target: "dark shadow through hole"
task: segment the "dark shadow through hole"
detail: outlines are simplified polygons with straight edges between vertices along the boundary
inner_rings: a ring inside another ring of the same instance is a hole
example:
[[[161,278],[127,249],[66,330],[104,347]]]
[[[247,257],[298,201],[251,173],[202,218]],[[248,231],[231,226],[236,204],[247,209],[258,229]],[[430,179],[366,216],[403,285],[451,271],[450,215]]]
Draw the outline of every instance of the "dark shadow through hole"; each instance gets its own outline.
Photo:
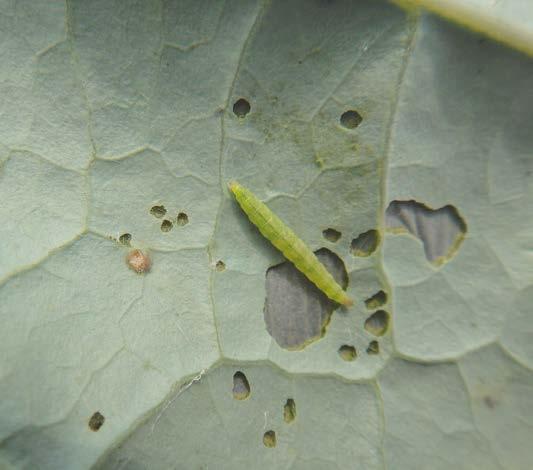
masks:
[[[237,371],[233,377],[233,397],[238,400],[243,400],[249,397],[250,393],[250,386],[247,378],[243,372]]]
[[[327,228],[329,229],[326,229],[322,232],[325,239],[333,243],[335,243],[341,238],[342,234],[338,231],[332,228]]]
[[[367,257],[371,255],[376,250],[379,245],[380,241],[380,236],[378,230],[372,229],[358,235],[355,239],[352,240],[350,248],[352,255],[359,257]]]
[[[243,118],[250,112],[251,108],[250,104],[246,99],[242,98],[240,98],[234,103],[233,107],[233,111],[236,116],[240,118]]]
[[[387,229],[395,233],[409,233],[423,242],[426,259],[437,266],[441,265],[453,257],[457,252],[465,237],[467,230],[466,222],[455,207],[451,205],[447,205],[435,210],[414,200],[400,201],[395,200],[390,203],[386,211],[386,219]]]
[[[264,316],[267,330],[280,347],[291,350],[298,350],[319,339],[324,335],[332,313],[339,305],[329,299],[288,261],[268,269],[266,275],[266,298],[264,310]],[[325,248],[316,251],[315,254],[342,287],[346,289],[348,282],[348,277],[344,263],[336,254]]]
[[[353,129],[359,126],[363,119],[361,115],[355,110],[348,110],[342,114],[340,118],[340,122],[342,126],[348,129]]]

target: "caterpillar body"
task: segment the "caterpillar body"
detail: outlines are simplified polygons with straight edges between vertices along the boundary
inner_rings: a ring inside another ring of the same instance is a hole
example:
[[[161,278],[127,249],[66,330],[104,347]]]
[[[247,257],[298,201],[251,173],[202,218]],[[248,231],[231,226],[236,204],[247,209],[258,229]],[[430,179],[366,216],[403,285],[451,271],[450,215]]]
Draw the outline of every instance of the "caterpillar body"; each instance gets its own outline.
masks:
[[[348,306],[352,305],[353,301],[336,281],[307,245],[262,202],[248,189],[233,180],[228,185],[230,190],[234,195],[237,201],[252,223],[258,228],[262,235],[270,241],[276,248],[280,250],[287,259],[325,294],[331,299],[338,303]]]

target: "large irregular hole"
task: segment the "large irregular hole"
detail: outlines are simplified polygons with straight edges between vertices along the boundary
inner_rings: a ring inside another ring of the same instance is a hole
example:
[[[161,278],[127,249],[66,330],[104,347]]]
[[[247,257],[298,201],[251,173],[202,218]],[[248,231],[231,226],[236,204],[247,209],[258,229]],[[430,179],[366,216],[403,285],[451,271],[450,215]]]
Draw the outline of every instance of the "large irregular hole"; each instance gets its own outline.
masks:
[[[233,107],[233,111],[236,116],[240,118],[243,118],[250,112],[251,108],[250,104],[246,99],[242,98],[240,98],[234,103]]]
[[[280,347],[291,350],[301,349],[324,335],[332,313],[338,305],[329,299],[313,284],[288,261],[267,269],[266,278],[266,297],[264,315],[267,330]],[[348,277],[344,263],[339,257],[328,249],[323,248],[315,252],[319,259],[342,287],[346,288],[348,281]]]
[[[265,446],[265,447],[272,448],[276,446],[276,435],[274,431],[272,430],[268,430],[270,431],[265,432],[263,436],[263,442]]]
[[[338,352],[340,357],[345,361],[353,361],[357,358],[357,354],[356,349],[354,346],[350,345],[343,345],[339,348]]]
[[[365,300],[365,305],[367,309],[372,310],[376,309],[386,304],[387,302],[387,294],[382,290],[380,290],[369,298]]]
[[[413,200],[407,201],[392,201],[386,211],[386,220],[387,228],[394,233],[408,233],[418,238],[423,243],[425,255],[428,261],[438,266],[452,258],[459,248],[465,236],[467,229],[466,223],[455,207],[449,204],[438,209],[432,209],[425,205]]]
[[[363,257],[368,257],[376,250],[379,245],[380,241],[380,236],[378,230],[371,229],[357,236],[351,243],[351,252],[354,256]]]
[[[150,210],[150,212],[154,217],[158,218],[161,218],[165,216],[167,211],[166,212],[166,208],[162,205],[155,205],[157,206],[153,206]]]
[[[288,398],[284,406],[283,412],[283,416],[284,420],[286,423],[290,423],[294,421],[296,417],[296,405],[294,399],[290,398]]]
[[[105,418],[101,413],[97,411],[93,414],[89,420],[88,425],[91,430],[95,432],[99,430],[102,426],[104,424]]]
[[[329,229],[326,229],[322,232],[325,239],[333,243],[335,243],[340,239],[342,234],[338,231],[332,228],[327,228]]]
[[[348,129],[353,129],[359,126],[363,119],[361,115],[355,110],[348,110],[342,114],[340,118],[340,122],[342,126]]]
[[[375,336],[381,336],[385,334],[388,328],[390,318],[389,313],[383,310],[378,310],[369,317],[367,319],[364,326],[367,331],[371,334]]]
[[[250,394],[250,386],[246,376],[243,372],[237,371],[233,377],[233,397],[238,400],[243,400],[248,398]]]

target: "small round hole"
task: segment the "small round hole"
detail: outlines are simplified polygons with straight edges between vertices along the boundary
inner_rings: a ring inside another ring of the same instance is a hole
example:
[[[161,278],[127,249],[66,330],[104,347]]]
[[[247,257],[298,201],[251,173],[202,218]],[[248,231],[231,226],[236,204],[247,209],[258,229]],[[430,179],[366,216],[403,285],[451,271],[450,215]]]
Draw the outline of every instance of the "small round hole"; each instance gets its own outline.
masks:
[[[177,217],[177,222],[176,220],[177,225],[182,226],[183,226],[189,223],[188,215],[186,213],[182,212],[180,212]]]
[[[294,399],[290,398],[288,398],[284,407],[283,413],[284,421],[287,423],[291,423],[296,417],[296,407]]]
[[[223,261],[219,260],[218,262],[217,260],[215,267],[218,272],[221,272],[225,270],[226,268],[225,263]]]
[[[167,233],[165,232],[169,232],[173,227],[173,225],[171,221],[165,219],[161,224],[161,231]]]
[[[233,391],[232,389],[234,399],[239,400],[244,400],[248,398],[250,394],[250,386],[246,376],[243,372],[237,371],[233,377]]]
[[[365,320],[364,328],[371,334],[375,336],[381,336],[385,334],[388,328],[390,317],[387,311],[382,310],[378,310]]]
[[[233,110],[234,114],[240,118],[243,118],[250,112],[251,108],[250,104],[246,99],[242,98],[241,98],[235,102],[233,106]]]
[[[380,236],[378,230],[372,229],[366,232],[362,233],[352,240],[350,250],[353,256],[363,257],[367,257],[371,255],[376,250],[379,245],[380,241]]]
[[[365,304],[367,309],[372,310],[382,306],[387,303],[387,294],[382,290],[380,290],[369,298],[365,300]]]
[[[375,355],[379,354],[380,349],[379,347],[379,343],[376,341],[374,340],[369,343],[369,344],[366,351],[368,355]]]
[[[102,426],[104,424],[105,418],[101,413],[97,411],[93,414],[89,420],[88,425],[91,430],[95,432],[99,430]]]
[[[348,129],[353,129],[359,126],[363,119],[361,115],[356,111],[354,110],[348,110],[341,115],[340,122],[342,126]]]
[[[166,212],[166,208],[164,206],[160,205],[161,206],[154,206],[150,209],[150,213],[155,217],[157,218],[161,218],[165,216],[167,211]]]
[[[265,432],[263,438],[263,442],[265,446],[265,447],[272,448],[276,446],[276,435],[274,431],[272,430],[268,430],[270,431]]]
[[[353,361],[357,358],[357,354],[356,350],[354,346],[347,345],[343,345],[339,348],[338,352],[341,358],[346,361]]]
[[[132,238],[131,234],[127,233],[125,233],[119,236],[119,243],[121,243],[123,245],[129,246]]]
[[[322,232],[325,239],[333,243],[335,243],[341,238],[342,234],[338,231],[332,228],[327,228],[329,229],[326,229]]]

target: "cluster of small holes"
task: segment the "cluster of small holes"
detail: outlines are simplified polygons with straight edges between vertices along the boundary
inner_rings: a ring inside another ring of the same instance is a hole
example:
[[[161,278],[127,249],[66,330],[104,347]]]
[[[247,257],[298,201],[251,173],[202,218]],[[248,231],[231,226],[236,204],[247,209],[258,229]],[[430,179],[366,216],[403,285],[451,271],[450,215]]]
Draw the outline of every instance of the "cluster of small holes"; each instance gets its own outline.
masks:
[[[374,340],[369,343],[369,344],[366,351],[368,355],[375,355],[379,354],[380,351],[379,344],[377,341]]]
[[[373,310],[382,306],[386,304],[388,299],[386,293],[382,290],[380,290],[369,298],[365,300],[365,305],[368,310]]]
[[[296,417],[296,405],[294,399],[290,398],[288,398],[284,406],[283,411],[283,416],[284,420],[286,423],[290,423],[294,421]]]
[[[271,430],[264,432],[263,439],[263,443],[265,447],[272,448],[276,446],[276,436],[275,431]]]
[[[129,268],[139,274],[145,273],[150,270],[151,265],[151,261],[149,255],[137,249],[130,252],[126,257],[126,262]]]
[[[383,310],[379,310],[375,312],[370,316],[366,320],[364,326],[367,331],[371,334],[375,336],[381,336],[385,334],[388,328],[390,318],[389,313]]]
[[[341,238],[342,234],[338,231],[332,228],[327,228],[322,232],[325,239],[333,243],[335,243]]]
[[[244,400],[248,398],[250,394],[250,386],[246,376],[243,372],[237,371],[233,377],[233,391],[232,389],[234,399],[239,400]]]
[[[224,261],[218,260],[215,265],[215,267],[216,271],[221,272],[223,272],[226,268]]]
[[[150,212],[152,215],[158,219],[164,218],[167,214],[167,209],[162,205],[156,205],[151,207]],[[184,212],[179,212],[175,220],[176,226],[184,226],[188,224],[189,220],[188,215]],[[166,218],[161,222],[160,229],[163,233],[167,233],[171,231],[174,225],[172,220]]]
[[[158,218],[161,218],[165,216],[167,212],[165,207],[162,205],[155,205],[157,206],[153,206],[150,210],[150,212],[154,217]]]
[[[353,129],[359,126],[363,119],[361,115],[355,110],[348,110],[341,115],[340,120],[340,124],[344,127],[348,129]]]
[[[97,411],[93,414],[89,420],[88,425],[88,426],[91,430],[95,432],[99,430],[102,426],[104,424],[105,418],[101,413]]]
[[[163,220],[160,227],[162,232],[166,233],[171,231],[173,227],[173,225],[171,221],[167,219]]]
[[[132,237],[130,233],[125,233],[119,236],[119,243],[126,246],[130,246],[130,244]]]
[[[233,107],[233,111],[236,116],[240,118],[243,118],[250,112],[251,108],[250,104],[246,99],[242,98],[240,98],[234,103]]]
[[[188,216],[186,213],[182,212],[181,212],[177,215],[176,223],[180,226],[184,226],[188,224],[189,222]]]
[[[371,229],[366,232],[362,233],[351,242],[351,252],[353,256],[363,257],[367,257],[371,255],[377,248],[380,242],[380,236],[377,230]]]
[[[346,361],[350,362],[355,360],[357,356],[357,353],[355,347],[350,345],[343,345],[339,348],[338,352],[339,356],[345,361]]]

